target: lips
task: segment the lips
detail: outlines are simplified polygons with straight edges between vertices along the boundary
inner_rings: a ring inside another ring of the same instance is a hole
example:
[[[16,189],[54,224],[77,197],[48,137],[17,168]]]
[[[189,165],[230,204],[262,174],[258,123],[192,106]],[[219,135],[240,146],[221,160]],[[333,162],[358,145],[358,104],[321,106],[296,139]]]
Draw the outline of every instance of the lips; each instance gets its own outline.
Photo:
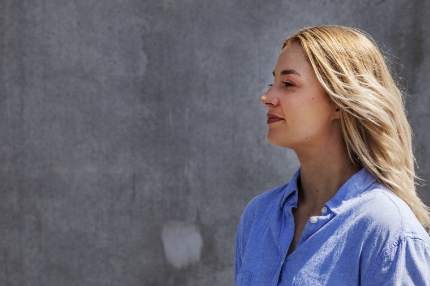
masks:
[[[284,120],[283,118],[273,114],[269,113],[267,115],[267,124],[270,124]]]

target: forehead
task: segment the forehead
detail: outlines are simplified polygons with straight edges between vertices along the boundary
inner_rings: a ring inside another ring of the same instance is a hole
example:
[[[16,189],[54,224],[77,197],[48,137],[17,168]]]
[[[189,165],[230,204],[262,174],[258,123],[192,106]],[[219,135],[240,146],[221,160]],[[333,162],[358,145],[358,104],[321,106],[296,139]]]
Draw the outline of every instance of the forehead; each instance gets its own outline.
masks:
[[[283,49],[279,55],[277,63],[274,71],[277,76],[282,70],[291,69],[295,70],[301,74],[307,72],[314,72],[310,64],[307,59],[306,55],[301,45],[297,42],[293,42],[288,45]]]

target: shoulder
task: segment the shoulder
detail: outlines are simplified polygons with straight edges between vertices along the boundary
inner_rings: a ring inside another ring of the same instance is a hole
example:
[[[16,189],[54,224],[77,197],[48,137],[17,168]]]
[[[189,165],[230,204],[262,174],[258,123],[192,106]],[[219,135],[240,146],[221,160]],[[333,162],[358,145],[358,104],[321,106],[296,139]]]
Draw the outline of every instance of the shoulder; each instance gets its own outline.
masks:
[[[412,211],[406,203],[394,194],[382,192],[381,201],[388,199],[385,203],[381,205],[381,210],[378,217],[374,217],[375,222],[371,229],[375,236],[370,238],[373,243],[367,243],[372,246],[367,250],[375,253],[373,257],[370,269],[367,274],[364,280],[365,284],[380,285],[394,285],[397,281],[401,281],[408,285],[430,285],[430,251],[430,238],[428,234],[416,218]]]
[[[348,228],[348,233],[356,235],[355,241],[361,245],[362,252],[370,259],[374,259],[379,255],[392,251],[400,241],[407,241],[410,243],[422,243],[430,248],[430,237],[424,228],[420,223],[409,206],[403,200],[390,190],[378,183],[374,183],[372,186],[358,196],[350,200],[344,202],[339,209],[339,216]]]
[[[422,280],[429,281],[430,274],[425,274],[430,266],[430,238],[426,231],[419,222],[411,209],[403,200],[390,190],[376,182],[373,186],[343,206],[343,214],[348,213],[346,218],[351,220],[352,232],[360,235],[359,241],[361,252],[361,260],[365,284],[374,285],[382,285],[395,281],[410,281],[412,285],[429,285],[421,284]],[[408,265],[406,270],[405,265]]]
[[[288,183],[285,184],[278,187],[265,192],[257,196],[250,201],[245,208],[242,215],[242,219],[252,219],[257,213],[260,214],[263,212],[266,212],[276,207],[280,207],[285,191],[288,185]]]
[[[260,230],[264,229],[268,226],[273,215],[277,210],[280,210],[281,203],[288,185],[288,183],[273,189],[265,192],[252,199],[245,208],[242,215],[240,219],[238,230],[238,238],[246,241],[252,229],[255,228]]]
[[[242,256],[243,256],[252,232],[258,233],[258,237],[268,226],[271,218],[276,209],[279,209],[288,183],[273,189],[265,192],[252,199],[245,208],[241,217],[237,231],[236,240],[236,258],[235,267],[236,271],[239,269],[242,263]]]
[[[395,237],[418,237],[428,241],[429,237],[425,230],[419,222],[411,209],[403,200],[390,190],[383,186],[375,182],[374,186],[357,198],[357,207],[358,217],[369,226],[379,232],[393,235]]]
[[[363,280],[365,285],[397,285],[396,282],[401,281],[407,285],[430,285],[430,272],[428,271],[430,268],[430,246],[422,238],[409,236],[402,236],[404,237],[399,237],[397,241],[385,249],[373,260],[370,268]]]

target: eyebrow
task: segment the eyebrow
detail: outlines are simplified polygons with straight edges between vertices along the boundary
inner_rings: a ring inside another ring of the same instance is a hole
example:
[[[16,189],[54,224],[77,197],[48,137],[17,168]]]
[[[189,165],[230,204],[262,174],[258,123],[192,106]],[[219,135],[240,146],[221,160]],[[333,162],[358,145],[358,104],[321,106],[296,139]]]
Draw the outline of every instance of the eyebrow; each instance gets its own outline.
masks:
[[[295,74],[299,76],[301,76],[298,72],[292,69],[287,69],[289,70],[282,70],[280,73],[280,75],[286,75]],[[275,76],[275,72],[273,70],[273,76]]]

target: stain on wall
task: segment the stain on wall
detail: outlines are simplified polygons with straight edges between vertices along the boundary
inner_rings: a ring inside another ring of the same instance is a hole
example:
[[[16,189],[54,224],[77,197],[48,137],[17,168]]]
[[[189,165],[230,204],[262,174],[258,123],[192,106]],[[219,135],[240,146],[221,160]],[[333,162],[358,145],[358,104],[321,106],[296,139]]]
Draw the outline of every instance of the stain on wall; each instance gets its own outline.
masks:
[[[174,221],[169,221],[163,225],[162,234],[162,239],[164,251],[167,261],[177,269],[181,269],[199,261],[203,244],[203,239],[197,227],[186,222]]]

